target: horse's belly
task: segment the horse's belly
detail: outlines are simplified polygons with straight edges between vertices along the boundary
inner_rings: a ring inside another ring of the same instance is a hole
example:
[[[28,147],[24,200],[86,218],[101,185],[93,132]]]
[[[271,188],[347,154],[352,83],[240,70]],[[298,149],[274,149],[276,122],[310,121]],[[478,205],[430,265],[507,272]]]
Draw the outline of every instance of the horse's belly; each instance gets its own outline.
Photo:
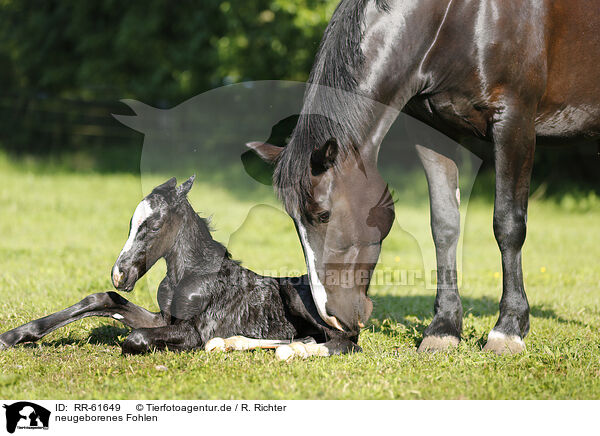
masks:
[[[589,137],[600,136],[600,105],[584,105],[574,106],[566,105],[559,109],[543,111],[537,114],[535,122],[535,128],[537,136],[551,138],[566,138]]]

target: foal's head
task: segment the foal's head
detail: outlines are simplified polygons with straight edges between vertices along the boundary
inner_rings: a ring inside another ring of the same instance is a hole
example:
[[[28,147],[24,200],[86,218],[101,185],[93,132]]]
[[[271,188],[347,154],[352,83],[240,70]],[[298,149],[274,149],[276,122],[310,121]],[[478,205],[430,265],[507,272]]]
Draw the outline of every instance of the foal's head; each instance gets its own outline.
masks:
[[[112,269],[112,282],[116,289],[128,292],[132,290],[137,280],[143,276],[154,264],[157,260],[166,255],[173,246],[182,223],[187,203],[186,196],[193,184],[194,175],[178,187],[174,177],[156,188],[139,203],[131,219],[128,239],[123,248]]]

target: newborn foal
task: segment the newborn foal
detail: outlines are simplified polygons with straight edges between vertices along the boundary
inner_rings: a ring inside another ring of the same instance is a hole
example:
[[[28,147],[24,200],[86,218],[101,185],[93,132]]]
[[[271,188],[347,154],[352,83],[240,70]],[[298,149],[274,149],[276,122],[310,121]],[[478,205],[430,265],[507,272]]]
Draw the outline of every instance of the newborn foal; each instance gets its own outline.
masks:
[[[71,307],[19,327],[0,335],[0,350],[24,342],[36,341],[56,329],[84,317],[95,316],[111,317],[134,329],[122,345],[123,354],[136,354],[156,350],[185,350],[204,347],[208,350],[243,350],[255,348],[277,348],[276,357],[285,360],[297,356],[306,357],[312,355],[326,356],[361,350],[356,343],[358,336],[330,329],[319,316],[305,278],[278,278],[261,276],[241,266],[239,262],[232,260],[226,248],[211,237],[207,222],[196,214],[186,197],[193,184],[194,176],[177,187],[175,177],[157,187],[139,203],[132,218],[129,236],[112,270],[112,283],[118,291],[132,292],[136,282],[163,256],[166,260],[167,274],[159,286],[157,297],[161,312],[153,313],[130,302],[114,292],[92,294]]]

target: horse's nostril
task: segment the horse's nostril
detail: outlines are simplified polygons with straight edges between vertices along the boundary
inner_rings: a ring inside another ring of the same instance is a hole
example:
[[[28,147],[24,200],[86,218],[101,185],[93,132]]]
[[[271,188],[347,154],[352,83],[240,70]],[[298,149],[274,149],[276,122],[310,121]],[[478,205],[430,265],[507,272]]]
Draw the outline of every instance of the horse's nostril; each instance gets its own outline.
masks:
[[[117,288],[118,288],[122,281],[124,276],[124,273],[120,271],[118,267],[116,265],[115,267],[112,275],[113,285]]]

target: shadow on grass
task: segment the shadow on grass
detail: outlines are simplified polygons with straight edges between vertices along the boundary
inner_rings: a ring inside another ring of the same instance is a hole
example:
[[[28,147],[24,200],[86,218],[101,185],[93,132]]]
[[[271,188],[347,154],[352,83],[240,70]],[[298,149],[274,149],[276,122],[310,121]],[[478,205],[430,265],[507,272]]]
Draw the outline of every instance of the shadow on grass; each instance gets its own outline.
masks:
[[[374,310],[371,320],[370,330],[389,336],[401,336],[417,345],[422,341],[424,331],[433,317],[433,310],[434,296],[376,296],[372,297],[374,304]],[[120,347],[124,339],[130,332],[129,328],[110,325],[103,325],[92,329],[87,339],[75,339],[67,337],[45,342],[24,344],[25,348],[75,346],[83,346],[87,344],[114,346]],[[485,316],[498,317],[498,301],[488,297],[461,297],[465,316],[471,314],[476,317]],[[577,320],[563,318],[553,310],[540,305],[533,305],[530,309],[531,316],[555,321],[561,324],[568,324],[583,327],[587,324]],[[482,348],[485,344],[487,333],[482,334],[472,327],[464,327],[461,339],[474,342]]]
[[[114,346],[120,347],[125,337],[130,334],[130,329],[123,327],[119,327],[111,325],[103,325],[92,329],[87,339],[77,339],[66,337],[50,341],[45,341],[41,343],[41,346],[48,347],[79,346],[83,346],[86,344]],[[37,343],[28,343],[23,345],[28,348],[34,348],[39,346]]]
[[[417,345],[422,341],[424,331],[433,317],[434,295],[430,296],[373,296],[374,310],[372,317],[372,328],[374,332],[378,332],[390,336],[396,336],[400,334]],[[461,299],[465,316],[471,314],[476,317],[487,316],[498,317],[498,301],[488,297],[481,297],[475,298],[462,296]],[[539,305],[531,305],[530,310],[530,316],[552,320],[562,324],[569,324],[583,327],[587,324],[577,320],[563,318],[552,309]],[[474,341],[482,347],[485,345],[487,333],[483,335],[472,328],[463,328],[462,339],[469,341]],[[402,328],[397,328],[399,323]]]

